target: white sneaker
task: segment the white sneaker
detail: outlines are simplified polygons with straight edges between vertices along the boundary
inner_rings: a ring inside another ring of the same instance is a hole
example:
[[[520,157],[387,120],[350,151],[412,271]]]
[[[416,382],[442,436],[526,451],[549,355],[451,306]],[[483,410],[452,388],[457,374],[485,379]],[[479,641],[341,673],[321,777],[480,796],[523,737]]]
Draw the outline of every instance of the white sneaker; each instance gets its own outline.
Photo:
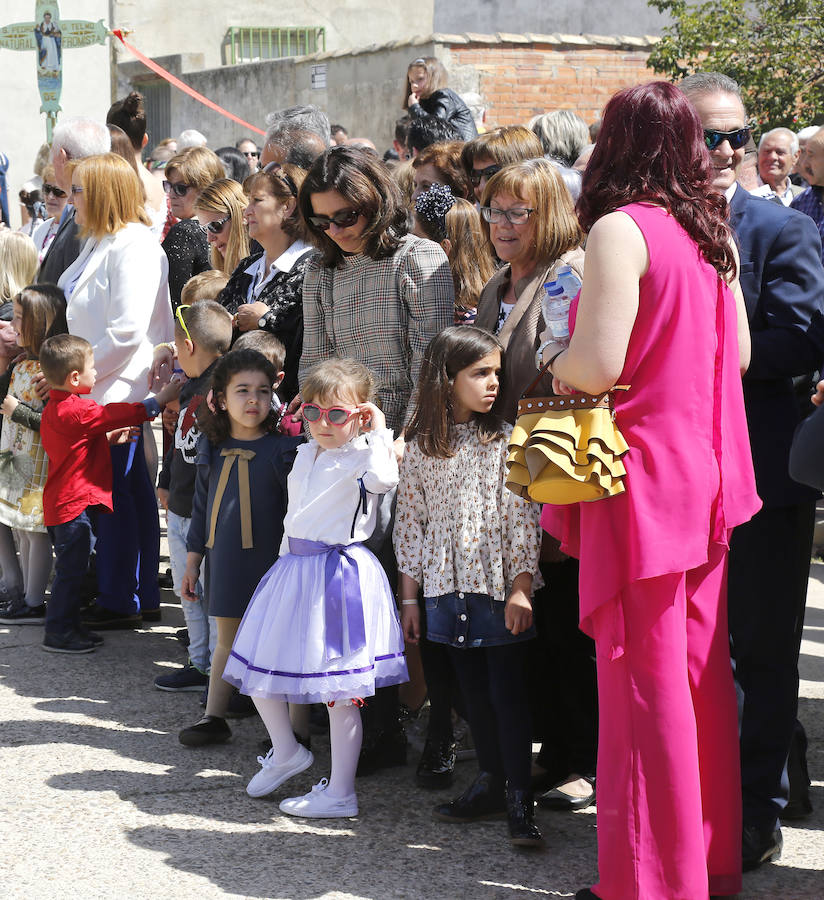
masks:
[[[353,793],[343,798],[331,797],[325,793],[328,786],[328,780],[324,777],[317,785],[313,786],[311,792],[302,796],[284,799],[279,806],[280,810],[289,815],[312,818],[328,818],[349,817],[358,816],[357,794]]]
[[[298,745],[298,749],[288,761],[278,764],[274,757],[274,748],[269,750],[265,757],[258,756],[257,760],[262,769],[249,782],[246,789],[249,796],[254,797],[266,796],[275,790],[288,779],[310,767],[314,760],[313,754],[302,745]]]

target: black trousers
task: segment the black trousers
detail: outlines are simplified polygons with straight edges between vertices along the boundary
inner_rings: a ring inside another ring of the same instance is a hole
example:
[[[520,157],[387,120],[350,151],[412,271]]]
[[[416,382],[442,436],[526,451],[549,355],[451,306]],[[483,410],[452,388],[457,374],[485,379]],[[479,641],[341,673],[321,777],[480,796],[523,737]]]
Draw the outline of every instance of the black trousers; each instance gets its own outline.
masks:
[[[480,769],[506,779],[514,789],[529,790],[531,786],[531,719],[526,686],[526,649],[523,641],[496,646],[461,649],[449,646],[448,650],[462,692]]]
[[[735,528],[730,544],[728,591],[731,644],[736,683],[739,692],[743,807],[744,823],[765,829],[773,826],[788,800],[786,764],[796,722],[798,703],[798,662],[803,625],[815,515],[815,500],[795,506],[763,509],[749,522]]]
[[[573,773],[595,776],[596,767],[598,722],[598,707],[594,641],[579,630],[578,561],[570,558],[563,561],[539,564],[546,585],[535,594],[533,605],[537,639],[529,644],[528,674],[535,738],[543,744],[536,762],[547,771],[548,782],[555,784]]]

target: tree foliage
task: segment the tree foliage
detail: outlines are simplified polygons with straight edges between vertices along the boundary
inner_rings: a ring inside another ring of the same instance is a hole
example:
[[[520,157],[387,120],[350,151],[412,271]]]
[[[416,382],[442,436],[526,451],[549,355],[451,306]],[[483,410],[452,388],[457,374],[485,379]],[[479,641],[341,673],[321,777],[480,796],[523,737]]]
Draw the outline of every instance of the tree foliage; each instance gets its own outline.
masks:
[[[824,121],[824,0],[709,0],[696,4],[680,0],[648,0],[649,5],[670,16],[674,23],[665,28],[649,59],[649,66],[675,80],[697,71],[719,71],[734,79],[741,85],[749,113],[761,130],[782,125],[796,129]]]

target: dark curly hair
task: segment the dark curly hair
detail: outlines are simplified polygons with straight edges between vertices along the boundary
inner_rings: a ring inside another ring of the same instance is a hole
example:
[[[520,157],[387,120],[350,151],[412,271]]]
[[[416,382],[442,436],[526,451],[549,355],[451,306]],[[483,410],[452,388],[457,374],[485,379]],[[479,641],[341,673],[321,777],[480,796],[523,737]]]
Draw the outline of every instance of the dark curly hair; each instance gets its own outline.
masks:
[[[344,259],[344,254],[327,233],[311,224],[309,217],[314,215],[311,195],[334,190],[369,220],[363,235],[365,243],[363,252],[374,261],[394,255],[408,229],[408,215],[400,190],[383,161],[372,154],[356,148],[343,145],[328,149],[315,160],[300,189],[299,208],[308,228],[310,238],[322,254],[322,265],[329,267],[338,266]]]
[[[736,271],[735,258],[730,245],[731,233],[727,220],[727,203],[724,195],[711,188],[711,167],[700,118],[680,88],[667,82],[656,81],[622,90],[614,95],[605,108],[598,139],[584,174],[577,210],[581,225],[587,233],[597,219],[630,203],[646,202],[665,208],[697,244],[704,258],[722,275]]]
[[[249,349],[231,350],[216,363],[212,376],[211,387],[213,393],[212,408],[202,405],[198,413],[198,426],[212,444],[217,446],[231,437],[229,414],[220,407],[220,402],[232,377],[241,372],[247,371],[262,372],[266,376],[273,388],[277,379],[277,372],[269,360],[260,352]],[[271,433],[276,431],[278,418],[275,410],[270,410],[269,414],[262,424],[264,430]]]

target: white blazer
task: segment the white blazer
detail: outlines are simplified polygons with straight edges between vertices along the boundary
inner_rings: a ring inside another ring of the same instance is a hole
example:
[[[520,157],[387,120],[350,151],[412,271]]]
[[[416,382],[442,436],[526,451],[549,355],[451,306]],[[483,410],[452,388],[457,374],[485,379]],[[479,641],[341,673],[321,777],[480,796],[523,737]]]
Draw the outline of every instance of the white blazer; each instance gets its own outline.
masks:
[[[155,345],[173,339],[174,331],[168,288],[168,262],[165,253],[149,228],[139,223],[128,223],[121,231],[98,240],[89,238],[77,259],[60,277],[58,285],[66,291],[68,332],[87,339],[93,347],[97,380],[90,397],[100,403],[142,401],[147,395],[147,378]]]

